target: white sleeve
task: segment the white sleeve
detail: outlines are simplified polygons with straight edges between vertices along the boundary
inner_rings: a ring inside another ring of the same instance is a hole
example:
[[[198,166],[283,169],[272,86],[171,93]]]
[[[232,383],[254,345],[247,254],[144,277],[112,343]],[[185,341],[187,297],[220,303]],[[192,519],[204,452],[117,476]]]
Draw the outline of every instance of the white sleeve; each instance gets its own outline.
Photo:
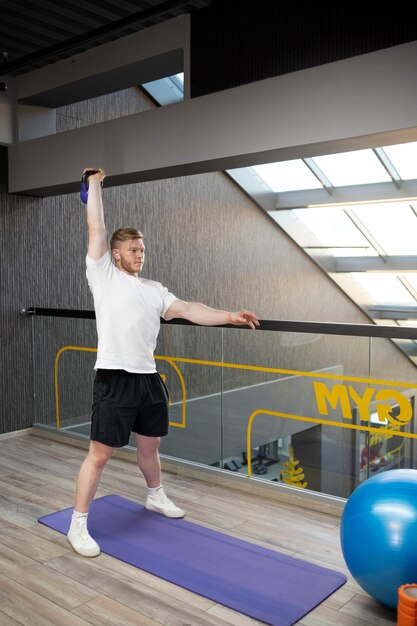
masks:
[[[112,278],[116,269],[113,263],[110,251],[107,251],[100,259],[96,260],[91,259],[87,254],[86,259],[86,274],[89,286],[92,286],[104,283],[109,282]]]
[[[166,289],[164,286],[162,295],[163,299],[163,307],[161,315],[165,320],[165,315],[167,310],[176,299],[177,301],[177,297]]]

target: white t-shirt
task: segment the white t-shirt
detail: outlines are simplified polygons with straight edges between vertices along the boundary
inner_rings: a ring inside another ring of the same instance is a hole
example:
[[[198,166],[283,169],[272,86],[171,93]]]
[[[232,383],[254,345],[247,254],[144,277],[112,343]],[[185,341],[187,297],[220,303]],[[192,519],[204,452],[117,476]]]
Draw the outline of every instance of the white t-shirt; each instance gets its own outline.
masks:
[[[177,298],[158,282],[132,276],[119,270],[113,263],[110,251],[96,261],[86,256],[86,274],[89,286],[94,298],[98,338],[97,357],[95,369],[121,369],[135,373],[156,373],[155,361],[153,356],[160,327],[160,317],[164,317],[168,308]]]

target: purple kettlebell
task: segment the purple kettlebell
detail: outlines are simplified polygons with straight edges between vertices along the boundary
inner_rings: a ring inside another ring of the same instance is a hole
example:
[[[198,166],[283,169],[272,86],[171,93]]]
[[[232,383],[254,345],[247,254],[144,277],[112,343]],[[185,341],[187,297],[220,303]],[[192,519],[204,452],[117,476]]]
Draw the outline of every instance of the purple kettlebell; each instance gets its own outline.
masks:
[[[88,180],[89,176],[93,175],[99,172],[96,170],[92,169],[85,172],[84,172],[81,178],[81,186],[80,197],[82,201],[82,202],[86,204],[88,199],[88,188],[89,190]]]

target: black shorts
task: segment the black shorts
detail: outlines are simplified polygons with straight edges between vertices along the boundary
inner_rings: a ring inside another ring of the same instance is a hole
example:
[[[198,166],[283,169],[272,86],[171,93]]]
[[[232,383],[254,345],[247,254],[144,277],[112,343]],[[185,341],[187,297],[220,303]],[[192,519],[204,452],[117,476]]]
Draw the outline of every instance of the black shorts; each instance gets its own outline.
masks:
[[[94,378],[91,429],[91,439],[112,447],[122,447],[128,444],[131,432],[150,437],[158,437],[165,436],[168,432],[168,393],[159,373],[147,374],[130,373],[123,370],[114,370],[98,369]]]

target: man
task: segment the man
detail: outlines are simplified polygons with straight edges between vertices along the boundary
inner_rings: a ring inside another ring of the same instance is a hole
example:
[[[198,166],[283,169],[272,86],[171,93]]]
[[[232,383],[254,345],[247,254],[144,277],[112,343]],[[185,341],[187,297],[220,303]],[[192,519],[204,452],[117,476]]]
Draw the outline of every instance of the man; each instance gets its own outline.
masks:
[[[181,518],[186,514],[167,497],[161,484],[161,471],[159,453],[160,438],[168,433],[168,406],[166,389],[156,369],[153,355],[160,326],[160,316],[166,319],[183,318],[200,325],[215,325],[232,324],[239,326],[247,325],[253,329],[260,324],[257,317],[249,311],[234,313],[213,309],[200,303],[186,302],[178,299],[159,283],[139,277],[144,263],[145,249],[142,232],[131,228],[119,229],[112,235],[109,249],[105,227],[101,191],[105,173],[101,168],[88,177],[87,222],[88,231],[87,278],[94,300],[98,339],[97,359],[95,367],[90,445],[88,453],[81,466],[77,479],[75,505],[67,538],[74,551],[83,556],[92,557],[100,554],[100,547],[89,534],[87,527],[88,510],[95,495],[103,468],[112,455],[114,448],[126,446],[133,431],[136,441],[138,466],[144,477],[148,488],[146,508],[172,518]]]

